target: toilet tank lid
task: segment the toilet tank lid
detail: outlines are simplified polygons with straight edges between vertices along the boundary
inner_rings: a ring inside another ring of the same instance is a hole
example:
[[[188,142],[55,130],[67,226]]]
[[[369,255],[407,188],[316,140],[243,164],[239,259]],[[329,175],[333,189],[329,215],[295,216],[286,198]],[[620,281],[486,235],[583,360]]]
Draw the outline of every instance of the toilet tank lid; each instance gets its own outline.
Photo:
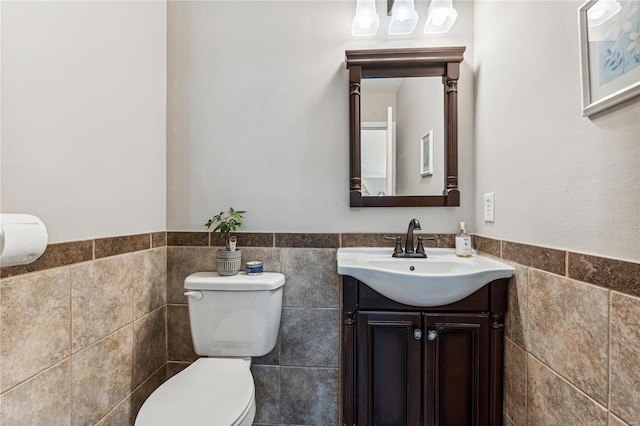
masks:
[[[265,272],[259,275],[247,275],[244,271],[234,276],[221,276],[216,272],[198,272],[188,276],[185,280],[184,289],[203,290],[232,291],[261,290],[273,290],[282,287],[286,281],[283,273]]]

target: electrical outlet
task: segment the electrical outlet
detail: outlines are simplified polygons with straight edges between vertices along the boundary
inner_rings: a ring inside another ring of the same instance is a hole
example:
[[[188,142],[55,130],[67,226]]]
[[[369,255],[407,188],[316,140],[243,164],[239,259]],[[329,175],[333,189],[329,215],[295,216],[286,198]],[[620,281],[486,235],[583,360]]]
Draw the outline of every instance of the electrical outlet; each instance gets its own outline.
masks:
[[[484,222],[495,222],[495,192],[490,193],[485,193],[484,196],[483,206],[484,216]]]

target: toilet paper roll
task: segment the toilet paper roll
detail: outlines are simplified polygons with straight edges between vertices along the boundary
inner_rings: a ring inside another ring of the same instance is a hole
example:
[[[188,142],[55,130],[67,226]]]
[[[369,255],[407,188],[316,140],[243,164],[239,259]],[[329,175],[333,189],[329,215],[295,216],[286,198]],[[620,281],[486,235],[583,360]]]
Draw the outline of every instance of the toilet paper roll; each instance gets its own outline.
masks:
[[[26,214],[0,214],[0,267],[28,264],[34,261],[44,253],[48,242],[48,236],[46,228],[43,222],[35,216]]]

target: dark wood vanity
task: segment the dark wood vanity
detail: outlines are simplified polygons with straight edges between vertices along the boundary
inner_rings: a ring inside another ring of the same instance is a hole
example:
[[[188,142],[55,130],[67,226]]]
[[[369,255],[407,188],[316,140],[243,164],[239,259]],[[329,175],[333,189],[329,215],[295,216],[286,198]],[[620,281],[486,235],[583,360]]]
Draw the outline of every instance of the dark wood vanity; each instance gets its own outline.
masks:
[[[393,426],[412,425],[502,425],[504,315],[507,308],[507,287],[509,279],[495,280],[464,299],[450,305],[426,308],[399,304],[379,294],[363,283],[350,276],[343,276],[342,304],[342,426],[381,425]]]

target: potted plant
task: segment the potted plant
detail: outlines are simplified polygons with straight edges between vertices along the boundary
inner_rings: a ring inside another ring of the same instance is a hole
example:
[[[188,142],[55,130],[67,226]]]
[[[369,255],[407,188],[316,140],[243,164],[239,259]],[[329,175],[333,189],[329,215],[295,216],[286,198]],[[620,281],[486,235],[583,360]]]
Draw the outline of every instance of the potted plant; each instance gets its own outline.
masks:
[[[231,208],[226,212],[222,211],[218,214],[214,216],[204,225],[209,229],[214,226],[212,232],[219,232],[222,240],[224,240],[226,248],[218,250],[216,258],[217,272],[223,276],[229,276],[236,275],[241,268],[241,250],[236,248],[237,237],[231,235],[231,233],[244,226],[244,219],[243,215],[247,211],[237,211]]]

